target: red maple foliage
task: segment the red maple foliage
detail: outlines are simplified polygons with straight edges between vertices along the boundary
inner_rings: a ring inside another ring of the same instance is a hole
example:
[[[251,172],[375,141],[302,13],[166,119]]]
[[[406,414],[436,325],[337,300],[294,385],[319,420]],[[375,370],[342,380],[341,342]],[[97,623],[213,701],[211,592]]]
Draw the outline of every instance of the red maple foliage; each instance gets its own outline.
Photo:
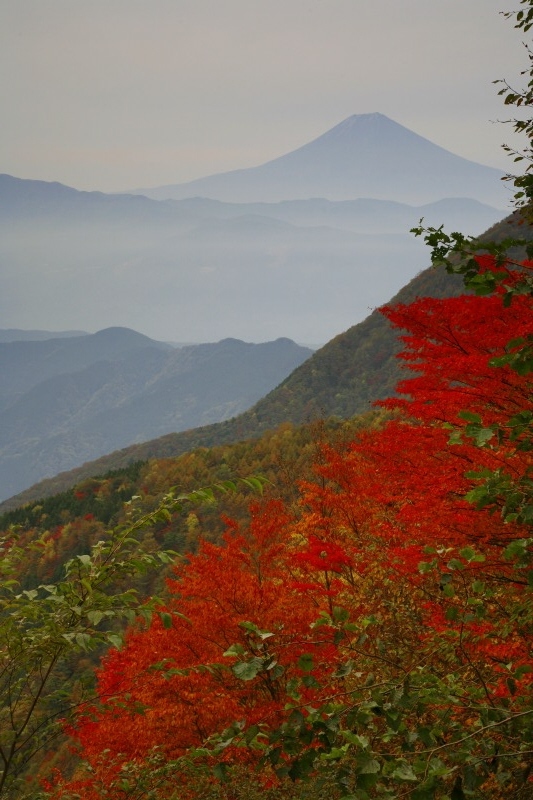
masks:
[[[491,361],[507,352],[508,342],[533,335],[531,297],[517,297],[506,307],[498,294],[487,297],[464,297],[442,300],[423,298],[411,305],[383,309],[394,325],[405,330],[403,360],[414,374],[398,386],[403,396],[383,403],[397,415],[379,430],[367,430],[347,446],[324,446],[315,481],[302,484],[300,509],[296,515],[275,502],[256,507],[247,530],[230,523],[222,545],[203,542],[197,554],[181,561],[169,586],[169,602],[149,628],[130,630],[124,649],[109,653],[99,674],[99,702],[80,719],[75,734],[99,781],[111,781],[99,757],[107,750],[120,755],[119,762],[142,760],[154,746],[175,759],[236,720],[275,728],[286,716],[292,678],[309,677],[299,688],[302,709],[346,688],[338,668],[348,658],[357,659],[359,679],[392,681],[430,662],[435,675],[465,674],[464,709],[454,709],[452,717],[470,725],[468,705],[474,687],[489,705],[504,696],[509,708],[519,708],[530,687],[533,664],[530,626],[514,616],[525,585],[523,575],[505,555],[504,548],[527,535],[527,528],[488,508],[478,509],[464,498],[476,483],[468,474],[479,470],[502,470],[518,480],[532,468],[530,452],[504,432],[510,415],[533,410],[531,377]],[[467,433],[473,415],[478,415],[483,426],[504,430],[480,445]],[[263,666],[246,682],[230,667],[242,659],[256,659]],[[225,758],[229,761],[255,757],[254,752],[228,748]],[[87,798],[95,785],[93,776],[86,785]],[[465,434],[448,444],[451,431]]]

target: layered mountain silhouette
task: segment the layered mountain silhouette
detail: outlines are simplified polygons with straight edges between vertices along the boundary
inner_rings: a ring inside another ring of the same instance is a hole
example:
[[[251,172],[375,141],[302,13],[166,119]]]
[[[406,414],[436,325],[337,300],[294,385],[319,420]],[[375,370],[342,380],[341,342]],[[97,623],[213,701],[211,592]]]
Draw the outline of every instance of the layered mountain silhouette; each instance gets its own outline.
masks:
[[[418,205],[433,202],[444,197],[468,197],[499,207],[507,205],[509,193],[499,181],[504,173],[452,154],[380,113],[353,115],[314,140],[291,152],[259,166],[213,175],[182,184],[136,190],[140,194],[157,199],[177,199],[198,196],[233,202],[276,202],[284,200],[319,197],[334,200],[364,198],[394,200]]]
[[[216,341],[227,336],[253,341],[270,341],[284,335],[303,343],[320,344],[362,319],[427,264],[425,246],[408,232],[423,216],[426,222],[477,234],[501,218],[503,212],[476,200],[452,197],[419,207],[388,200],[357,199],[348,201],[315,199],[268,203],[240,204],[193,198],[177,201],[155,201],[145,197],[83,192],[58,184],[0,176],[0,318],[4,327],[100,330],[118,325],[148,332],[157,339],[186,342]]]
[[[318,416],[348,416],[363,410],[395,384],[394,341],[380,315],[369,312],[392,296],[427,264],[427,249],[408,232],[423,217],[426,223],[478,234],[501,218],[507,197],[498,171],[459,158],[379,114],[355,115],[308,144],[262,166],[202,179],[177,188],[172,196],[166,188],[151,191],[153,197],[82,192],[62,185],[0,175],[0,318],[5,329],[0,335],[0,477],[5,498],[33,482],[120,448],[129,448],[110,457],[108,469],[141,457],[177,454],[187,449],[254,436],[282,421],[303,422]],[[270,391],[311,353],[286,338],[315,345],[332,340],[272,393]],[[219,342],[176,350],[157,340]],[[423,293],[436,291],[432,277],[424,273],[413,284]],[[71,332],[63,338],[47,339],[46,328]],[[242,341],[272,341],[268,352]],[[103,329],[97,335],[70,335],[80,329]],[[107,467],[90,461],[86,468],[92,474]],[[24,341],[12,341],[19,329],[29,329]],[[446,275],[438,291],[452,291]],[[152,332],[153,340],[132,329]]]
[[[218,341],[226,336],[258,342],[285,336],[302,343],[321,344],[365,317],[370,309],[383,302],[427,264],[424,245],[408,233],[420,220],[477,234],[502,217],[507,195],[497,171],[457,157],[380,114],[355,115],[308,144],[263,166],[192,182],[172,193],[164,189],[151,192],[154,197],[180,196],[183,200],[157,200],[139,195],[108,195],[98,192],[80,192],[60,184],[0,176],[0,318],[5,328],[98,330],[118,326],[141,330],[160,340],[189,342]]]
[[[9,497],[42,478],[79,465],[118,448],[168,433],[216,422],[238,415],[267,393],[313,352],[286,339],[260,344],[251,344],[230,338],[213,344],[193,345],[177,349],[127,329],[113,328],[90,335],[41,341],[16,341],[0,344],[0,500]]]
[[[80,191],[59,183],[21,179],[0,173],[0,223],[6,236],[11,230],[47,235],[54,242],[54,233],[68,231],[74,236],[95,228],[103,235],[105,247],[111,231],[117,238],[116,249],[121,250],[129,240],[131,251],[140,246],[150,246],[167,236],[193,232],[198,225],[208,226],[212,221],[242,218],[261,218],[282,221],[294,226],[342,229],[360,234],[377,233],[405,233],[408,228],[422,217],[430,224],[456,226],[462,222],[481,231],[501,217],[502,209],[467,197],[449,197],[421,205],[411,205],[406,202],[374,199],[367,197],[350,200],[328,200],[324,198],[248,203],[225,202],[199,197],[158,201],[139,195],[114,194]],[[27,331],[24,338],[51,338],[49,331]],[[55,337],[80,333],[80,331],[54,333]],[[20,329],[13,329],[18,336]]]
[[[258,436],[282,423],[289,422],[297,425],[330,417],[347,418],[370,410],[374,401],[393,395],[398,381],[402,376],[401,366],[396,357],[400,344],[396,333],[382,314],[377,309],[363,321],[334,338],[293,371],[274,389],[244,413],[226,421],[168,435],[114,452],[73,471],[39,483],[20,495],[0,504],[0,511],[12,509],[24,503],[63,491],[86,478],[124,467],[136,461],[177,456],[194,449],[232,443]],[[418,296],[446,297],[459,295],[465,291],[460,276],[449,275],[442,269],[429,268],[424,270],[407,284],[390,300],[390,304],[411,302]],[[487,231],[484,236],[487,240],[498,241],[514,236],[532,238],[533,229],[517,223],[517,217],[511,216]]]

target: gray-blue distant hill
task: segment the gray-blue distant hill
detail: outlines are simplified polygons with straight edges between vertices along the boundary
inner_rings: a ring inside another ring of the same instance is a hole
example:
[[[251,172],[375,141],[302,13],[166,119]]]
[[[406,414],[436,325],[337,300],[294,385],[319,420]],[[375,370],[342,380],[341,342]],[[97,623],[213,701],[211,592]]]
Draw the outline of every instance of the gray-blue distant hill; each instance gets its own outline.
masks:
[[[114,450],[168,433],[222,421],[243,412],[271,390],[312,354],[311,350],[285,338],[257,345],[230,338],[218,342],[175,348],[126,328],[114,327],[94,334],[44,340],[0,342],[0,500],[17,493],[38,480],[72,468]]]

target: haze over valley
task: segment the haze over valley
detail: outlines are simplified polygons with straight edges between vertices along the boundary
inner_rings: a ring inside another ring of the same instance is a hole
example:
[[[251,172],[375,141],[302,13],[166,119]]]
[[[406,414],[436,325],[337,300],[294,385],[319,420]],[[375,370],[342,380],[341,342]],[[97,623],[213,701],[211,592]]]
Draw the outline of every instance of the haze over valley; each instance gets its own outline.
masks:
[[[189,184],[150,190],[151,197],[80,192],[60,184],[21,180],[9,175],[0,176],[0,312],[3,328],[80,329],[91,332],[113,326],[130,327],[160,341],[211,342],[230,337],[259,343],[285,336],[303,344],[320,345],[363,318],[427,265],[427,249],[408,232],[423,217],[426,224],[442,224],[478,234],[503,216],[507,194],[499,171],[470,162],[440,148],[381,114],[363,114],[350,117],[314,141],[263,166],[215,176]]]

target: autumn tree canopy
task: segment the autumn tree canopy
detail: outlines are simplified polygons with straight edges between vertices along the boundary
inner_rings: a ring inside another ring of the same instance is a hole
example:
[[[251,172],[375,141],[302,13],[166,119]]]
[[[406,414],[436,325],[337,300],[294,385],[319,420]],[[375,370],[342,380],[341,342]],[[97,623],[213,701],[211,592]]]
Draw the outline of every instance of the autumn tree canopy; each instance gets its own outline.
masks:
[[[476,493],[487,474],[518,484],[531,479],[531,452],[525,431],[509,428],[509,419],[531,415],[531,372],[517,371],[506,357],[532,335],[532,295],[522,294],[505,305],[500,288],[494,294],[438,300],[423,298],[410,306],[383,310],[404,336],[403,359],[411,373],[400,386],[402,398],[386,402],[394,417],[378,430],[367,430],[345,446],[324,446],[315,466],[315,479],[301,484],[298,508],[272,501],[254,506],[249,526],[228,522],[223,544],[203,543],[197,553],[180,562],[168,587],[168,601],[151,625],[132,628],[122,649],[109,652],[99,675],[99,701],[87,707],[72,732],[90,769],[60,784],[56,797],[120,797],[236,797],[277,787],[278,796],[291,796],[293,780],[305,780],[309,797],[320,797],[326,785],[330,797],[498,798],[529,797],[533,723],[530,700],[533,671],[529,524],[495,495],[483,508]],[[138,795],[125,792],[133,769]],[[521,275],[507,267],[510,284]]]

